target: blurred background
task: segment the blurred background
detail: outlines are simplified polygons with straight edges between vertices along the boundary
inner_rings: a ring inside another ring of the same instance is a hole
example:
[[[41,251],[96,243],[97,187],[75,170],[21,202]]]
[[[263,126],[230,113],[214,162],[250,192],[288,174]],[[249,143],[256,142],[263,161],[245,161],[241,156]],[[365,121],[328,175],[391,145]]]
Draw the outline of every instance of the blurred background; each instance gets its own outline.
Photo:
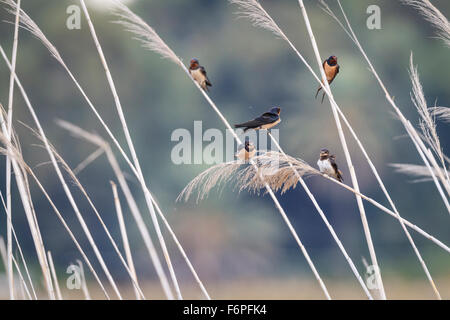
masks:
[[[225,131],[224,125],[178,66],[145,49],[117,24],[104,1],[86,1],[118,91],[147,183],[213,298],[323,299],[323,295],[309,267],[269,196],[234,192],[231,184],[221,193],[214,191],[202,202],[175,203],[175,199],[185,186],[209,165],[174,165],[171,160],[171,133],[179,127],[193,132],[194,121],[203,120],[203,129],[216,128]],[[315,166],[320,149],[326,147],[336,156],[348,184],[350,178],[329,103],[313,99],[318,85],[310,73],[284,41],[236,16],[237,7],[225,1],[195,0],[127,1],[131,9],[149,23],[185,63],[195,56],[205,66],[213,86],[209,94],[232,124],[248,120],[276,105],[281,107],[280,142],[286,152]],[[450,244],[449,217],[433,182],[411,183],[412,178],[394,172],[389,163],[422,164],[413,145],[394,116],[382,92],[356,48],[336,22],[320,9],[317,1],[304,1],[323,59],[337,55],[341,70],[332,86],[335,98],[369,153],[402,216],[444,242]],[[408,74],[409,55],[413,52],[428,103],[449,106],[450,96],[448,82],[450,49],[435,37],[434,30],[417,12],[397,1],[343,1],[344,7],[359,39],[402,112],[416,125],[419,118],[410,100],[411,85]],[[75,167],[95,150],[93,146],[72,136],[54,122],[57,117],[109,138],[67,74],[41,43],[27,31],[20,29],[16,71],[36,110],[47,136],[71,167]],[[126,144],[109,87],[85,19],[81,11],[81,29],[68,30],[66,8],[78,1],[22,1],[22,6],[56,47],[124,148]],[[334,298],[364,298],[364,294],[330,234],[303,190],[299,187],[278,197]],[[366,202],[365,207],[388,298],[433,298],[433,292],[399,222]],[[370,259],[354,195],[319,177],[313,177],[306,181],[361,274],[367,273],[361,259]],[[19,121],[35,127],[20,92],[16,88],[14,99],[14,124],[21,142],[25,160],[33,167],[100,274],[106,280],[85,237],[44,150],[33,145],[40,142]],[[81,291],[65,289],[66,268],[81,256],[39,189],[32,182],[31,190],[46,248],[52,252],[65,297],[81,297]],[[116,178],[103,154],[78,175],[114,237],[120,244],[120,234],[109,181]],[[264,0],[260,2],[317,72],[317,66],[297,1]],[[143,284],[147,298],[164,298],[145,247],[122,194],[120,194],[139,280]],[[127,292],[124,296],[133,297],[129,278],[89,205],[77,188],[72,186],[77,201],[114,277]],[[430,241],[410,231],[443,297],[450,298],[450,256]],[[35,279],[41,275],[23,208],[14,181],[13,186],[13,222]],[[388,207],[387,202],[367,164],[349,132],[345,131],[362,192]],[[201,298],[201,292],[169,236],[163,227],[184,297]],[[154,229],[139,185],[118,151],[114,149],[152,234]],[[2,21],[14,21],[1,7],[0,43],[10,57],[13,40],[13,25]],[[369,30],[366,26],[367,6],[377,4],[381,10],[381,30]],[[8,100],[9,72],[3,60],[0,64],[0,101],[6,108]],[[449,125],[440,122],[437,128],[445,154],[449,148]],[[0,298],[9,297],[4,267],[0,263]],[[434,0],[434,4],[449,18],[450,1]],[[6,218],[2,208],[0,216],[0,235],[6,239]],[[87,273],[92,292],[102,298],[92,275]],[[5,156],[0,163],[0,180],[5,178]],[[335,1],[328,1],[331,7],[338,10]],[[3,195],[5,183],[0,182]]]

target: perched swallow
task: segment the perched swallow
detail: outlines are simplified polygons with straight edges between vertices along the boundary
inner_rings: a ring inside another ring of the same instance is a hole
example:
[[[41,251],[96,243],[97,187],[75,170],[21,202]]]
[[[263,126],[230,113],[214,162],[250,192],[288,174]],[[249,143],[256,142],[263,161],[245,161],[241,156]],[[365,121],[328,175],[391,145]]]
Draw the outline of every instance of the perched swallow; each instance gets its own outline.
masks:
[[[321,172],[330,176],[334,178],[340,182],[343,182],[342,172],[339,170],[335,161],[335,155],[330,155],[328,150],[326,149],[322,149],[320,153],[320,157],[316,164],[318,165],[320,172]]]
[[[339,72],[340,67],[337,63],[337,57],[335,56],[330,56],[328,59],[323,62],[323,68],[329,84],[331,84]],[[322,88],[320,85],[317,90],[315,98],[317,98],[317,96],[319,92]],[[323,102],[325,94],[325,93],[324,91],[322,98],[322,104]]]
[[[238,148],[238,151],[235,156],[239,159],[246,162],[256,154],[256,149],[253,143],[246,139],[245,143],[241,144]]]
[[[189,72],[193,78],[205,91],[209,91],[207,86],[212,86],[212,85],[207,76],[206,71],[204,67],[199,65],[199,61],[195,58],[190,61],[190,63]]]
[[[278,124],[281,120],[279,116],[282,108],[276,107],[270,109],[270,111],[266,112],[259,117],[247,122],[235,125],[235,128],[244,128],[244,132],[245,132],[250,129],[256,129],[254,130],[265,129],[269,129],[273,127]]]

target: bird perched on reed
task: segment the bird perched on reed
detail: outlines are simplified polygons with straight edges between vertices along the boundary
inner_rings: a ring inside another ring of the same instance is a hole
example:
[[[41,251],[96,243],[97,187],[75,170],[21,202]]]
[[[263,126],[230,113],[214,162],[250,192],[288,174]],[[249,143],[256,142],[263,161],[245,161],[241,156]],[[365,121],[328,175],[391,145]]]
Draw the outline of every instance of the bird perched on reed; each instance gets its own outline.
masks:
[[[328,175],[334,178],[340,182],[343,182],[342,172],[339,170],[337,165],[335,161],[335,155],[330,155],[329,151],[326,149],[321,149],[320,154],[319,160],[317,162],[320,172]]]
[[[323,62],[323,67],[328,83],[331,84],[339,72],[340,67],[337,63],[337,57],[335,56],[331,56]],[[316,99],[318,94],[322,88],[320,85],[316,93],[315,97]],[[322,97],[322,101],[321,102],[323,103],[325,92],[324,92]]]
[[[206,91],[209,91],[207,86],[212,86],[212,85],[207,76],[207,75],[206,71],[204,67],[200,65],[198,59],[193,58],[192,60],[191,58],[190,64],[189,71],[194,80]]]
[[[235,156],[239,159],[246,162],[253,157],[256,153],[256,149],[253,143],[246,139],[244,143],[238,146],[238,151]]]
[[[266,112],[259,117],[244,123],[238,124],[235,125],[235,128],[244,128],[244,132],[245,132],[250,129],[258,130],[261,129],[269,129],[273,127],[278,124],[281,120],[279,114],[280,116],[281,108],[279,107],[273,107],[267,112]]]

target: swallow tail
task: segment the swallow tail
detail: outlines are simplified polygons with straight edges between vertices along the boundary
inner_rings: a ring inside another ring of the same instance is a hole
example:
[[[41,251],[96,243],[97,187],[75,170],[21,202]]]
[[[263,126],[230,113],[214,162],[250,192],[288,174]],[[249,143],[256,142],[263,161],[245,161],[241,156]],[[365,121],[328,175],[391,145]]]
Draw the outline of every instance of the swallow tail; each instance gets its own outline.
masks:
[[[238,128],[244,128],[244,132],[245,132],[250,129],[246,124],[237,124],[233,127]]]
[[[320,85],[319,88],[318,88],[315,96],[315,100],[317,98],[318,94],[322,88]]]
[[[341,170],[338,170],[336,176],[337,180],[342,183],[344,182],[344,181]]]

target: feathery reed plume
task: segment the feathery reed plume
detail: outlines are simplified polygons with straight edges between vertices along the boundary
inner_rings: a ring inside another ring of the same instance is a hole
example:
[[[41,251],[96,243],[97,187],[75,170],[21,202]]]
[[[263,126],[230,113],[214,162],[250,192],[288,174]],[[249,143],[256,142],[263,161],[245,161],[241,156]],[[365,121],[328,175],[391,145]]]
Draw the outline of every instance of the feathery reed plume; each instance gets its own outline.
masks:
[[[271,187],[286,191],[290,188],[295,188],[297,182],[299,181],[292,169],[287,170],[288,166],[292,165],[299,173],[302,177],[315,176],[320,176],[334,183],[359,196],[384,212],[390,215],[426,238],[430,240],[450,254],[450,248],[437,239],[402,217],[373,199],[365,195],[327,175],[322,173],[310,166],[303,160],[286,155],[286,157],[281,153],[272,151],[268,154],[264,154],[253,157],[258,165],[258,171],[235,161],[219,164],[209,168],[193,179],[182,191],[176,201],[188,201],[197,189],[199,193],[198,200],[205,199],[215,186],[209,182],[212,180],[221,181],[219,184],[234,182],[233,186],[234,190],[241,192],[245,190],[249,192],[258,192],[258,189],[263,189],[264,185],[261,178],[257,176],[256,171],[264,174],[264,180],[271,183]],[[279,169],[274,167],[273,161],[279,161]]]
[[[280,38],[284,38],[284,34],[282,33],[280,29],[270,16],[264,9],[261,5],[258,0],[229,0],[230,3],[238,5],[242,9],[235,14],[242,18],[248,18],[252,22],[253,26],[262,28],[270,31]]]
[[[298,235],[292,225],[284,210],[281,206],[273,191],[266,182],[265,186],[268,192],[275,204],[279,212],[290,231],[297,243],[309,265],[315,277],[319,284],[327,299],[331,299],[327,289],[308,254]],[[242,142],[234,130],[215,104],[204,90],[200,86],[190,75],[189,71],[180,60],[177,62],[175,61],[184,71],[193,82],[196,87],[198,88],[210,105],[218,115],[225,125],[230,131],[238,143],[241,144]],[[132,23],[140,24],[143,19],[137,20],[133,19]],[[254,162],[251,158],[249,163],[255,166]],[[150,35],[147,39],[151,38]],[[152,30],[154,29],[148,27]]]
[[[412,85],[411,100],[416,108],[421,118],[420,122],[419,124],[425,141],[430,145],[432,149],[439,158],[444,169],[445,169],[444,173],[448,182],[450,179],[446,169],[446,165],[438,134],[437,135],[435,119],[432,115],[432,111],[428,107],[420,81],[417,67],[414,66],[413,61],[413,55],[411,52],[410,59],[410,68],[409,72]]]
[[[444,42],[447,47],[450,47],[450,23],[446,17],[428,0],[401,0],[401,2],[414,8],[419,11],[419,12],[426,20],[432,24],[432,25],[437,31],[438,38]]]
[[[85,140],[103,149],[112,168],[116,176],[127,201],[128,205],[142,236],[150,255],[157,255],[157,254],[150,236],[141,215],[138,207],[117,160],[112,151],[108,143],[99,136],[89,132],[66,121],[60,120],[56,120],[58,125],[68,131],[77,138]],[[171,235],[174,241],[187,264],[190,270],[203,293],[208,300],[211,299],[207,291],[177,238],[161,211],[155,200],[153,200],[158,214]]]
[[[420,165],[401,163],[393,163],[388,165],[392,166],[391,167],[395,168],[395,172],[402,173],[418,179],[412,180],[412,182],[419,182],[432,181],[432,178],[430,172],[426,166]],[[441,167],[442,174],[444,174],[444,171]],[[435,170],[434,167],[433,170]]]
[[[450,123],[450,109],[449,107],[437,106],[435,107],[431,107],[429,108],[431,115],[432,115],[443,121],[447,123]]]
[[[134,39],[138,40],[142,45],[143,47],[160,55],[164,58],[171,60],[177,64],[182,64],[181,59],[176,55],[150,26],[137,15],[130,10],[129,8],[118,1],[113,1],[113,13],[117,16],[118,20],[113,22],[124,26],[125,30],[135,35]]]
[[[33,171],[27,164],[16,147],[9,142],[6,138],[5,135],[0,133],[0,141],[4,144],[9,146],[5,148],[0,148],[0,152],[7,154],[12,157],[13,169],[16,162],[20,165],[24,172],[28,172],[34,180],[46,198],[49,202],[53,210],[64,227],[69,234],[74,243],[78,249],[101,288],[107,299],[110,299],[103,285],[89,260],[71,230],[67,224],[59,211]]]
[[[48,141],[50,148],[60,164],[61,164],[64,170],[68,173],[71,178],[74,185],[78,187],[86,199],[93,210],[98,220],[102,226],[106,234],[119,258],[121,262],[125,268],[134,286],[137,290],[141,296],[141,297],[145,299],[145,297],[141,289],[135,279],[135,275],[130,269],[128,265],[122,255],[115,241],[109,231],[101,216],[88,194],[83,186],[77,177],[65,161],[63,157],[59,154],[54,146]],[[80,215],[78,218],[89,240],[92,238],[91,234],[84,219]],[[38,132],[24,123],[22,123],[25,127],[29,129],[38,139],[44,142],[44,137]]]

